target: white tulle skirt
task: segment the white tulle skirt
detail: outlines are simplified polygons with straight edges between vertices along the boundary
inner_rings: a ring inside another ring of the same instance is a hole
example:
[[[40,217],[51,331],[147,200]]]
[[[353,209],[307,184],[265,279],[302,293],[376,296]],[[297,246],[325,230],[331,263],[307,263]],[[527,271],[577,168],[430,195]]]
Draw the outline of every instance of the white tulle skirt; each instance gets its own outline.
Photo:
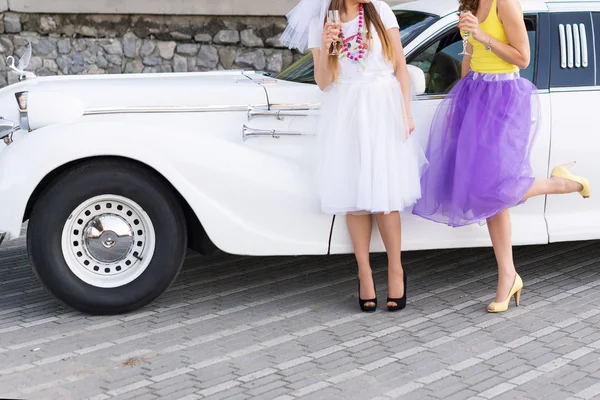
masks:
[[[388,213],[402,210],[413,205],[421,196],[420,179],[427,165],[424,151],[416,140],[408,135],[405,106],[399,82],[391,73],[366,76],[359,81],[340,81],[332,86],[325,92],[322,104],[317,137],[318,157],[318,188],[322,211],[327,214],[368,213]]]

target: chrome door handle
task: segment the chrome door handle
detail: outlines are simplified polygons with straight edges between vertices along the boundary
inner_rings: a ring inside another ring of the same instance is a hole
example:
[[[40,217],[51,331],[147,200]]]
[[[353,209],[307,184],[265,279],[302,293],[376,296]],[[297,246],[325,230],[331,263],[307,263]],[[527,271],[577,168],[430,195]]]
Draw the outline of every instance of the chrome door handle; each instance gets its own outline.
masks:
[[[305,133],[293,131],[269,130],[248,128],[250,127],[243,125],[242,139],[245,141],[251,138],[264,137],[270,137],[276,139],[278,139],[283,136],[287,137],[290,136],[301,136],[305,135]]]
[[[278,120],[284,120],[285,117],[290,117],[307,116],[316,115],[316,111],[305,109],[288,109],[290,110],[282,109],[276,109],[272,110],[261,108],[250,107],[248,110],[248,120],[251,120],[257,117],[274,117]]]

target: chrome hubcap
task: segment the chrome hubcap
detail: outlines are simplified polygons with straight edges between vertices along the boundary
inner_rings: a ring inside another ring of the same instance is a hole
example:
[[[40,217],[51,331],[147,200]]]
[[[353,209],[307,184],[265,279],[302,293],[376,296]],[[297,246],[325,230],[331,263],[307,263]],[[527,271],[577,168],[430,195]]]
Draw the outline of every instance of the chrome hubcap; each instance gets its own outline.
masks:
[[[124,259],[134,245],[134,235],[132,227],[128,224],[126,220],[114,214],[106,214],[97,217],[90,221],[84,231],[84,246],[90,256],[101,263],[113,263]]]
[[[110,288],[126,285],[140,276],[148,266],[154,253],[155,243],[155,233],[151,220],[144,210],[132,200],[117,195],[101,195],[88,200],[75,209],[67,221],[63,229],[62,242],[63,255],[71,271],[79,278],[92,286]]]

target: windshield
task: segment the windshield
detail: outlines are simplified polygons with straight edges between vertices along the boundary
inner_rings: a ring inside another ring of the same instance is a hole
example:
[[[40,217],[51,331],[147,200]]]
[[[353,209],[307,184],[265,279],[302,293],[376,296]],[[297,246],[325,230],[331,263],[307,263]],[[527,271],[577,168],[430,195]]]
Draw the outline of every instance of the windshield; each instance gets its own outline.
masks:
[[[417,36],[439,18],[432,15],[419,12],[409,11],[397,11],[396,14],[397,19],[400,26],[402,43],[405,46],[413,40]]]
[[[414,11],[403,11],[395,11],[398,22],[400,26],[402,43],[405,47],[409,43],[428,27],[436,21],[438,17],[433,15]],[[314,66],[311,52],[304,57],[282,72],[277,77],[277,79],[302,83],[306,83],[315,84],[314,77]]]

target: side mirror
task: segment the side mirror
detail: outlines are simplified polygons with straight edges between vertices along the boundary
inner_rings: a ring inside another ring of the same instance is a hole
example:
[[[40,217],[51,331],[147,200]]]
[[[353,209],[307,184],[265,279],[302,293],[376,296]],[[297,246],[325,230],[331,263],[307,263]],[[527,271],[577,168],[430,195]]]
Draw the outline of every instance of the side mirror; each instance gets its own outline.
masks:
[[[4,138],[14,131],[15,125],[15,123],[11,121],[4,119],[0,117],[0,139]]]
[[[423,95],[426,91],[426,80],[424,72],[419,68],[415,66],[411,65],[407,65],[408,70],[410,79],[411,87],[412,92],[416,95]]]

